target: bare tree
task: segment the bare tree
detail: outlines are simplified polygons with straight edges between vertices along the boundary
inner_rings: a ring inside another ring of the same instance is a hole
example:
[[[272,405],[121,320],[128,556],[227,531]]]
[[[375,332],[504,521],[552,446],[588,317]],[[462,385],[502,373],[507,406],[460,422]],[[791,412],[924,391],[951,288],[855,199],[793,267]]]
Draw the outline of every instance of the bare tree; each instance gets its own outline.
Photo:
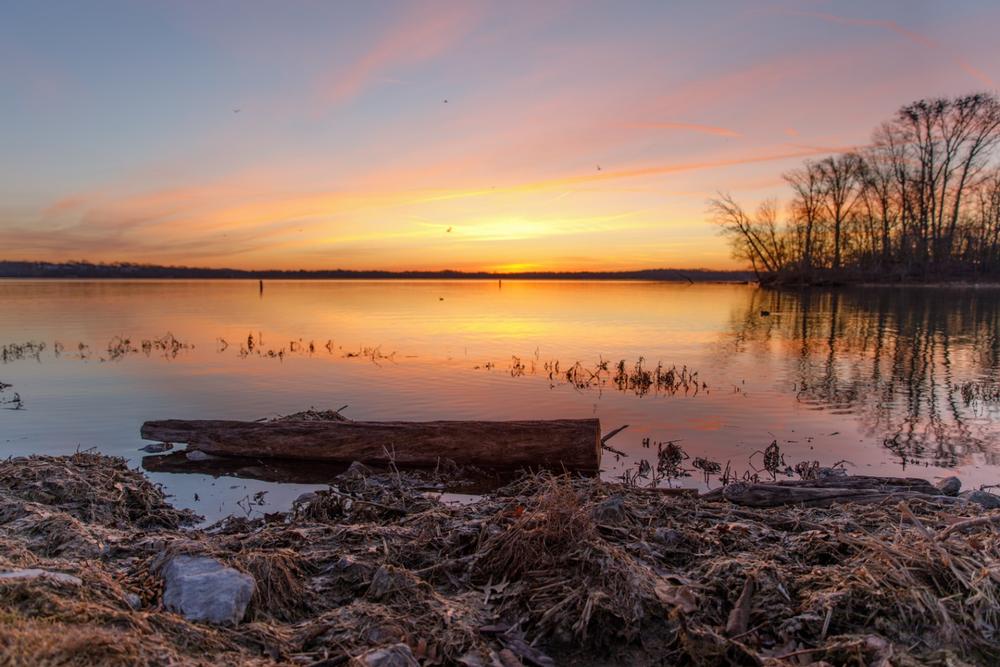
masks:
[[[772,202],[768,201],[761,205],[755,218],[751,218],[737,202],[729,194],[721,194],[716,198],[709,201],[710,214],[715,222],[720,225],[722,233],[730,238],[735,258],[749,260],[756,275],[760,276],[760,271],[774,273],[784,268],[784,259],[786,244],[777,222],[777,206]]]
[[[943,263],[949,258],[963,200],[968,188],[988,164],[991,151],[1000,140],[1000,102],[993,94],[977,93],[952,100],[942,98],[918,101],[904,106],[897,114],[895,124],[905,141],[915,168],[911,179],[916,186],[922,258],[925,262]]]
[[[813,265],[813,249],[814,235],[819,223],[822,213],[823,189],[821,185],[821,175],[817,164],[813,162],[807,162],[802,168],[786,173],[783,178],[792,188],[794,195],[792,206],[793,220],[801,224],[802,230],[802,268],[806,271],[811,270]]]
[[[833,256],[832,269],[840,270],[843,251],[845,226],[861,197],[862,168],[863,162],[856,153],[848,153],[825,158],[817,164],[824,196],[823,204],[830,219],[833,237]]]
[[[883,267],[887,267],[891,264],[892,250],[892,234],[901,214],[897,192],[896,166],[891,146],[876,144],[862,154],[862,195],[869,218],[878,227],[880,261]]]
[[[925,99],[903,106],[891,121],[882,124],[873,135],[872,145],[862,151],[833,155],[783,174],[792,191],[789,222],[780,223],[777,202],[765,201],[752,217],[728,194],[710,201],[711,215],[730,238],[736,256],[746,259],[757,272],[775,274],[795,268],[799,280],[842,277],[846,271],[860,275],[874,271],[913,277],[1000,274],[1000,100],[994,94],[978,93],[951,99]]]

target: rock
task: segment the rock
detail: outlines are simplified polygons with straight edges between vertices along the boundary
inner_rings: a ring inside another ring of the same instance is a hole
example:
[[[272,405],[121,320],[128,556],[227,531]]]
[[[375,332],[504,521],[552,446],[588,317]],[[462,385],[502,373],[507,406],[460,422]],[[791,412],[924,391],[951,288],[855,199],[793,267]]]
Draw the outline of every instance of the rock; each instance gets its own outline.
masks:
[[[350,664],[360,667],[420,667],[408,645],[401,642],[387,647],[372,649],[354,658]]]
[[[350,465],[344,472],[336,476],[340,479],[353,480],[367,479],[378,471],[358,461],[354,461]]]
[[[954,476],[950,476],[938,480],[934,485],[943,495],[952,496],[957,496],[961,488],[961,482],[959,478]]]
[[[678,531],[673,529],[661,527],[657,527],[653,531],[652,537],[655,542],[665,546],[676,546],[684,542],[684,536]]]
[[[959,497],[971,502],[975,502],[985,509],[996,509],[1000,508],[1000,496],[981,490],[968,490],[958,494]]]
[[[379,600],[390,599],[394,596],[401,593],[408,596],[413,594],[417,589],[429,587],[426,583],[407,570],[389,565],[382,565],[374,573],[365,595],[368,599]]]
[[[620,523],[626,520],[628,514],[624,504],[624,499],[618,495],[613,495],[603,501],[594,508],[593,513],[593,518],[596,522],[601,524],[612,525]]]
[[[243,618],[248,604],[255,590],[255,583],[253,578],[206,556],[179,555],[170,558],[160,572],[164,582],[163,602],[166,608],[179,613],[191,621],[219,624],[238,624]]]
[[[140,448],[140,450],[149,453],[161,453],[173,449],[173,444],[169,443],[152,443]]]
[[[0,572],[0,581],[31,581],[39,579],[45,579],[54,582],[78,586],[82,585],[82,580],[76,576],[64,573],[32,568]]]
[[[293,502],[293,506],[302,506],[307,505],[319,498],[318,494],[314,492],[307,492],[298,496]]]
[[[206,461],[218,459],[219,457],[212,455],[206,453],[198,450],[191,450],[186,452],[186,456],[187,460],[192,461]]]
[[[358,560],[346,554],[324,570],[323,575],[324,584],[336,588],[346,595],[353,593],[370,584],[375,570],[375,566]]]

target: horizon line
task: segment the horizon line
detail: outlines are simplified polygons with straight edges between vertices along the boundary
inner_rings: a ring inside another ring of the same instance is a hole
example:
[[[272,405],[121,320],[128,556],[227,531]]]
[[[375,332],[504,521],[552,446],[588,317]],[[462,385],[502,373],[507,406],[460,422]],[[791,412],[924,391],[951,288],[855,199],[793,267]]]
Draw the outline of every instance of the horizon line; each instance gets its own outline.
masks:
[[[31,269],[61,273],[83,268],[104,273],[152,272],[177,273],[229,274],[243,277],[293,275],[342,275],[355,276],[374,275],[386,277],[400,276],[409,277],[427,276],[431,277],[450,276],[474,278],[560,277],[579,276],[636,276],[654,274],[673,274],[684,280],[684,274],[702,275],[711,274],[731,276],[747,276],[753,273],[748,269],[678,268],[666,267],[645,268],[565,270],[539,269],[515,271],[444,269],[356,269],[334,268],[307,269],[303,268],[285,269],[251,269],[227,267],[212,267],[160,264],[123,261],[107,262],[94,262],[87,260],[73,260],[58,262],[38,260],[16,260],[0,259],[0,277],[45,277],[37,275],[25,275]]]

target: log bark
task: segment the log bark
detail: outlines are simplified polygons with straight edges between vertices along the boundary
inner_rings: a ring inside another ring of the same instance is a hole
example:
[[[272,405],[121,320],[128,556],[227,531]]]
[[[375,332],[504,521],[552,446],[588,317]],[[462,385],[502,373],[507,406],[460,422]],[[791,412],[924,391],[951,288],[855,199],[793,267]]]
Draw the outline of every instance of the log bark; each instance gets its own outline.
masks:
[[[904,490],[917,491],[933,495],[942,493],[927,480],[919,478],[911,478],[853,475],[845,475],[843,476],[832,476],[818,479],[796,480],[780,480],[769,484],[779,486],[821,488],[839,488],[862,489],[890,491]]]
[[[942,495],[940,490],[926,480],[918,478],[903,478],[902,477],[860,476],[838,476],[819,479],[795,480],[781,480],[752,484],[748,482],[739,483],[745,486],[772,488],[771,496],[775,498],[788,498],[784,504],[797,502],[795,492],[784,492],[780,489],[800,488],[811,489],[835,489],[857,491],[863,491],[874,494],[884,494],[902,492],[909,492],[937,496]],[[720,500],[726,498],[726,490],[730,487],[721,487],[702,494],[701,498],[707,500]],[[845,494],[836,493],[828,497],[834,497]],[[729,490],[730,495],[736,494],[736,490]]]
[[[903,485],[865,486],[853,488],[815,487],[768,484],[757,484],[735,483],[722,489],[722,497],[737,505],[759,508],[777,507],[787,505],[798,505],[808,507],[826,507],[839,503],[871,504],[893,499],[920,498],[943,502],[955,501],[951,497],[929,493]]]
[[[527,467],[590,472],[599,470],[601,455],[601,428],[598,419],[523,421],[492,422],[484,421],[383,422],[294,421],[254,422],[207,420],[167,420],[145,422],[141,429],[142,438],[173,443],[187,443],[189,448],[218,456],[246,457],[335,462],[396,463],[401,465],[432,466],[444,459],[450,459],[461,465],[492,467]]]

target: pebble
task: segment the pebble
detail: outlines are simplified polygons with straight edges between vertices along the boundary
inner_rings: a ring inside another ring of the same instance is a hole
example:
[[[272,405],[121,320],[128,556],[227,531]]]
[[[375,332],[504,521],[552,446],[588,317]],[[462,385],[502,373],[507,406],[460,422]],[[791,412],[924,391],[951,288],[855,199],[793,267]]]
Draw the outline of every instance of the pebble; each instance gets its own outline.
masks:
[[[213,460],[221,457],[214,456],[198,450],[191,450],[186,452],[186,456],[187,460],[192,461],[204,461]]]
[[[954,476],[949,476],[939,480],[933,485],[943,494],[949,496],[957,496],[961,488],[961,482],[959,478]]]
[[[408,645],[400,643],[389,646],[370,650],[355,658],[352,663],[369,667],[420,667]]]

